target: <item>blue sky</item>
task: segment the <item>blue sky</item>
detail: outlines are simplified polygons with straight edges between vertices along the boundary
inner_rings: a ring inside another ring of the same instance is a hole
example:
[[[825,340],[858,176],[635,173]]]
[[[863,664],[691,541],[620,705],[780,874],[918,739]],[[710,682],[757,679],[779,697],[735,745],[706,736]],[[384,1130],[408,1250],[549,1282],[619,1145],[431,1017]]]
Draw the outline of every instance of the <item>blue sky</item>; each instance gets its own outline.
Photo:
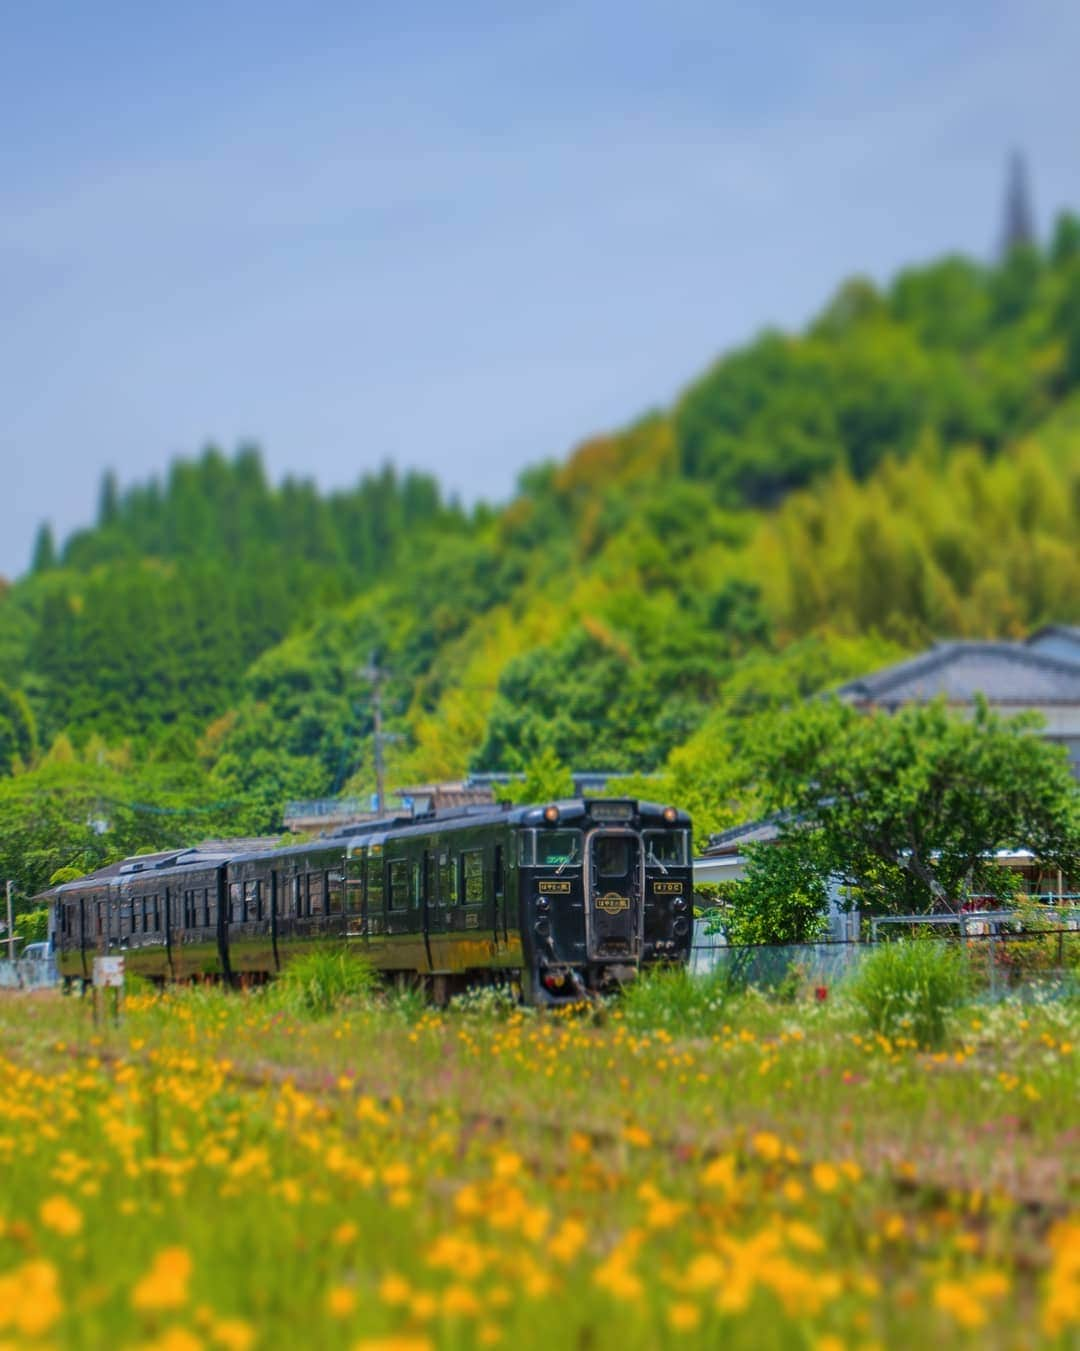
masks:
[[[998,233],[1005,158],[1013,144],[1026,148],[1041,226],[1063,205],[1080,205],[1080,140],[1074,92],[1080,8],[1068,0],[879,6],[695,3],[446,4],[38,3],[0,11],[0,303],[0,461],[8,491],[0,507],[0,575],[23,571],[38,521],[48,517],[61,535],[93,517],[101,471],[112,466],[124,483],[162,470],[175,454],[257,440],[272,474],[309,473],[325,486],[346,484],[386,460],[430,469],[466,498],[507,496],[520,469],[667,400],[714,356],[769,323],[799,325],[853,271],[884,278],[899,266],[956,248],[988,256]]]

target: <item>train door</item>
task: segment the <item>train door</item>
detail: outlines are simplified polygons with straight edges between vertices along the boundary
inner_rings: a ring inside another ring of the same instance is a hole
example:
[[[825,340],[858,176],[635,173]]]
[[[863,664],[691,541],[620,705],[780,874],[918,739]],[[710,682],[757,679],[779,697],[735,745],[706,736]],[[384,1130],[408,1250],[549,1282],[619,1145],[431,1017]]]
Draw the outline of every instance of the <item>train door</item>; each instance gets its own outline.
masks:
[[[643,926],[643,861],[640,838],[631,830],[612,829],[592,831],[586,841],[587,890],[586,919],[587,951],[590,960],[636,960],[641,954]]]
[[[421,871],[421,913],[424,944],[429,969],[435,969],[436,963],[433,959],[433,942],[436,949],[439,945],[439,914],[437,902],[436,863],[437,855],[431,848],[424,848],[420,861]]]
[[[496,947],[505,946],[507,942],[507,894],[505,849],[503,843],[497,843],[494,847],[493,872],[493,934]]]
[[[345,904],[346,934],[350,937],[366,937],[366,901],[364,885],[366,850],[362,845],[355,853],[347,856],[345,864]]]
[[[271,940],[272,956],[275,971],[280,970],[280,960],[278,946],[278,918],[281,892],[280,875],[278,869],[272,869],[270,874],[269,916]]]

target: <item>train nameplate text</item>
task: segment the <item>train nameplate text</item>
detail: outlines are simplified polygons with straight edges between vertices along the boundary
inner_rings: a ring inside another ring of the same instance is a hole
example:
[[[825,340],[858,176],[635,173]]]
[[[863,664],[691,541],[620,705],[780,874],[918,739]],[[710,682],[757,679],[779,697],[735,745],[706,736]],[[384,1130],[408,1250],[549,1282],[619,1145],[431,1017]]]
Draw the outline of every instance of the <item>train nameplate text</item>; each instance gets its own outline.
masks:
[[[546,881],[542,880],[538,882],[538,889],[541,894],[569,895],[571,891],[571,885],[570,881],[550,880]]]
[[[676,881],[658,881],[653,882],[653,889],[655,894],[682,894],[684,887],[682,880]]]
[[[618,914],[629,909],[630,903],[628,897],[610,892],[596,898],[595,904],[597,908],[610,915]]]

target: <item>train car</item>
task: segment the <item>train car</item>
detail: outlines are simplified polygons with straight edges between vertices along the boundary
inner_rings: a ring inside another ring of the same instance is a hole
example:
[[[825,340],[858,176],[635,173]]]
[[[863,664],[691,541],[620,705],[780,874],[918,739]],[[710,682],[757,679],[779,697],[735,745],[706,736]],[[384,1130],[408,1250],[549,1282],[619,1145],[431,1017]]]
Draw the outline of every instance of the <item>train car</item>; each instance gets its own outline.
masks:
[[[357,952],[385,976],[423,984],[440,1001],[472,983],[509,982],[531,1003],[561,1003],[617,987],[651,963],[687,963],[692,931],[691,820],[678,809],[632,799],[577,798],[535,806],[483,805],[364,823],[294,846],[182,851],[133,859],[52,892],[58,965],[67,980],[88,980],[95,953],[125,952],[130,969],[159,981],[206,976],[258,980],[275,974],[290,957],[317,943]]]

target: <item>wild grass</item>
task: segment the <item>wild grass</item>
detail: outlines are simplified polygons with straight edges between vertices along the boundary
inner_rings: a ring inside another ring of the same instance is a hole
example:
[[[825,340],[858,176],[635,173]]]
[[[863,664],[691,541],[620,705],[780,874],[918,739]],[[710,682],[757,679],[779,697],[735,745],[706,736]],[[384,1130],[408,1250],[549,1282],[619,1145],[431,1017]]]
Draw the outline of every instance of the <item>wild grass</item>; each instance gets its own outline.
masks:
[[[378,987],[378,978],[373,969],[361,959],[340,949],[328,948],[301,954],[290,961],[269,989],[267,998],[274,1006],[315,1018],[324,1018],[339,1010],[347,1003],[356,1003],[371,1000]]]
[[[302,1344],[359,1351],[465,1351],[477,1347],[730,1347],[737,1351],[907,1347],[929,1339],[951,1347],[1065,1347],[1080,1328],[1080,1223],[1080,1153],[1075,1130],[1080,1005],[1069,1001],[954,1008],[938,1051],[919,1050],[912,1035],[867,1031],[854,1001],[779,1001],[754,992],[727,994],[665,972],[606,1005],[551,1014],[473,1003],[443,1011],[368,992],[336,994],[332,1018],[322,997],[283,1002],[274,991],[173,990],[130,997],[120,1026],[93,1024],[88,1001],[0,998],[0,1334],[20,1347],[113,1345],[176,1351],[249,1351]]]
[[[930,939],[912,939],[880,944],[862,961],[848,982],[848,993],[863,1015],[870,1031],[889,1037],[910,1036],[922,1048],[938,1047],[945,1041],[949,1016],[965,1002],[971,991],[971,976],[965,952],[957,946]]]

